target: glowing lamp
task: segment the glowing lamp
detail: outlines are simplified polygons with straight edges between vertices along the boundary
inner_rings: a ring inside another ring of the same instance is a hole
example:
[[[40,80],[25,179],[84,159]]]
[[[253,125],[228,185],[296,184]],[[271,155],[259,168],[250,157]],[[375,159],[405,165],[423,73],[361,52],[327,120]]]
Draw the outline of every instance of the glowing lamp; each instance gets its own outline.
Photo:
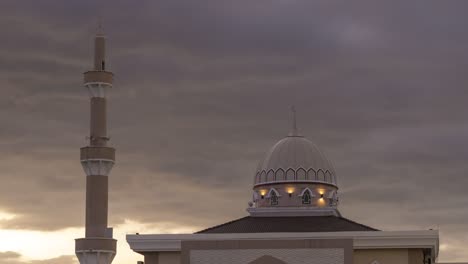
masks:
[[[266,190],[260,190],[261,199],[264,199],[265,193],[266,195]]]

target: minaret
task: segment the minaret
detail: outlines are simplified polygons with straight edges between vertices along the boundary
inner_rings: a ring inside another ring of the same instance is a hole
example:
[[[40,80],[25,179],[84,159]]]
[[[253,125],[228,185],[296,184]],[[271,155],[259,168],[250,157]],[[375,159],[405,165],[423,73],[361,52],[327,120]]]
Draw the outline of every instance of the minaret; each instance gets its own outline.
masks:
[[[100,27],[98,34],[95,36],[94,47],[94,69],[84,73],[84,85],[88,90],[90,98],[90,124],[89,145],[80,149],[80,160],[86,175],[86,215],[85,238],[75,239],[75,252],[81,264],[110,264],[116,253],[116,240],[113,239],[112,228],[108,228],[108,176],[115,162],[115,149],[108,146],[106,103],[106,94],[112,88],[113,76],[112,72],[106,71],[105,50],[105,43],[106,39]]]

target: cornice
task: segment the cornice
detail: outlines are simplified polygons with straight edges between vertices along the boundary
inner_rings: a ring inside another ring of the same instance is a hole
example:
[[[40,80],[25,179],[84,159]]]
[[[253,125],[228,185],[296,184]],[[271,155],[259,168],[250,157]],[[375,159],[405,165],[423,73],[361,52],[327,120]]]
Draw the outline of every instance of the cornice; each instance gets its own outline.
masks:
[[[430,249],[435,259],[438,255],[439,239],[439,232],[436,230],[424,230],[422,231],[375,231],[343,232],[325,232],[303,233],[240,233],[218,234],[185,234],[163,235],[127,235],[126,237],[131,249],[137,252],[181,251],[181,241],[200,240],[264,240],[305,239],[353,239],[353,243],[354,249],[368,249],[421,248]]]

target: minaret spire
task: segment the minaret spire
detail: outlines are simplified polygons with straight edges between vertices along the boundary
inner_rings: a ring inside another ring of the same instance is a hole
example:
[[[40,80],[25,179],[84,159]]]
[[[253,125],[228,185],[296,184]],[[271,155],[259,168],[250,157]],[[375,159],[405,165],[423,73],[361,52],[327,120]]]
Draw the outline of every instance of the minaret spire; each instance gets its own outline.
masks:
[[[95,37],[94,60],[94,70],[97,71],[105,71],[105,50],[106,38],[103,32],[101,18],[99,18],[98,27],[98,31]]]
[[[288,136],[293,137],[301,136],[298,131],[297,126],[297,124],[296,109],[294,105],[292,106],[291,107],[291,114],[292,118],[291,125],[291,129],[288,135]]]
[[[75,239],[75,252],[81,264],[110,264],[116,253],[116,240],[113,239],[112,228],[108,227],[108,177],[115,162],[115,149],[108,146],[109,139],[107,135],[107,100],[106,95],[113,85],[113,76],[112,72],[106,71],[105,62],[105,37],[102,31],[96,34],[94,42],[94,69],[84,73],[84,85],[87,89],[90,97],[90,121],[89,142],[88,146],[82,147],[80,151],[80,160],[86,175],[86,209],[85,238]]]

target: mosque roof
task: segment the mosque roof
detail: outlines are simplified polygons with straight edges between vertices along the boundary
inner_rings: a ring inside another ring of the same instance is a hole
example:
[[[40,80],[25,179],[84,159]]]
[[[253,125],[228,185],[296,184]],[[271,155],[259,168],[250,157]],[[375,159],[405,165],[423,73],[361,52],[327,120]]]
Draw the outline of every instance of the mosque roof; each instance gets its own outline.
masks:
[[[287,217],[256,217],[248,216],[235,220],[197,232],[198,234],[209,233],[258,233],[305,232],[333,232],[356,231],[380,231],[371,227],[370,227],[339,216],[309,216]]]

